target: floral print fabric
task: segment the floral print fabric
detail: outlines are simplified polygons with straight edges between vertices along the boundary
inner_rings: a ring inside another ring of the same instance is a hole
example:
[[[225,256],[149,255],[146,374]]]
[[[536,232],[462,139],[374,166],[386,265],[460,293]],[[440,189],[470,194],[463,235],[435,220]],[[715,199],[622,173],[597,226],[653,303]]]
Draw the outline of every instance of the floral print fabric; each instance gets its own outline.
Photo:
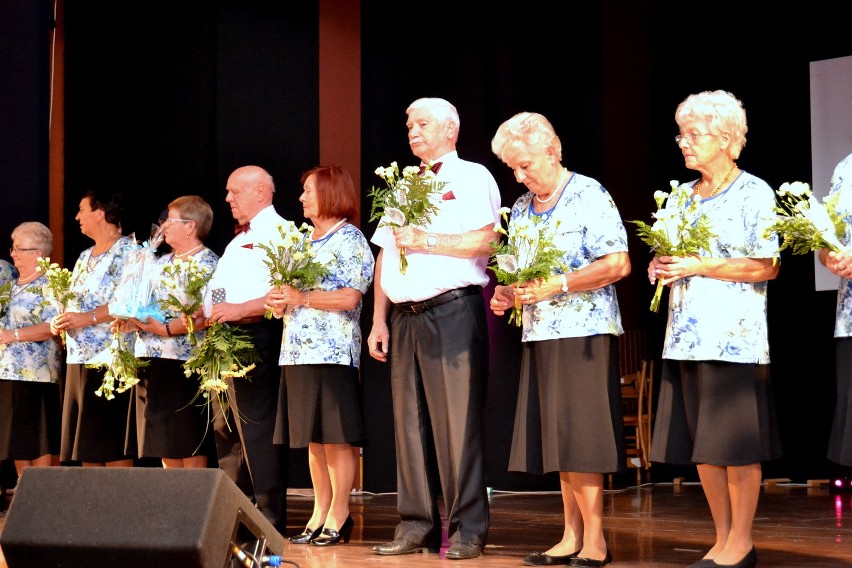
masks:
[[[593,179],[574,172],[554,207],[540,214],[533,211],[533,193],[527,192],[516,201],[511,212],[509,223],[522,216],[540,215],[545,223],[560,222],[553,239],[554,246],[563,252],[562,262],[569,272],[579,270],[605,255],[627,251],[627,234],[617,208],[610,195],[600,183]],[[605,334],[620,335],[623,331],[615,288],[612,284],[594,290],[564,293],[531,305],[524,305],[522,342]],[[553,274],[562,273],[562,267],[554,267]]]
[[[279,361],[279,365],[336,364],[359,367],[362,338],[359,320],[362,306],[361,301],[354,310],[330,311],[304,306],[296,306],[286,311],[283,317],[284,330]],[[374,259],[367,240],[358,228],[349,223],[331,235],[313,242],[317,261],[328,267],[329,273],[323,277],[314,289],[319,290],[335,290],[343,288],[353,288],[365,294],[373,280]]]
[[[80,254],[72,272],[72,291],[76,297],[68,311],[86,312],[107,304],[112,300],[116,288],[120,280],[127,253],[137,248],[129,237],[121,236],[110,249],[98,257],[91,257],[92,248],[87,249]],[[76,329],[69,329],[67,335],[67,363],[72,364],[85,364],[111,345],[113,337],[108,321]]]
[[[139,331],[135,345],[135,357],[150,357],[172,359],[186,361],[191,357],[192,346],[186,333],[178,333],[171,336],[163,336],[148,332]],[[219,258],[217,254],[210,249],[206,248],[193,256],[201,266],[209,269],[211,276],[215,269]],[[168,296],[168,289],[159,281],[153,288],[151,301],[156,302]],[[157,275],[161,273],[163,266],[173,262],[173,254],[165,254],[157,260]],[[169,308],[163,312],[167,321],[180,317],[179,311]],[[204,340],[207,330],[196,330],[195,335],[199,343]]]
[[[852,239],[852,153],[843,159],[835,168],[831,181],[829,196],[840,193],[836,212],[841,215],[846,224],[845,232],[840,241],[848,252]],[[836,314],[835,337],[852,337],[852,280],[841,278],[839,283]]]
[[[56,382],[59,378],[61,349],[56,339],[50,338],[42,341],[23,341],[0,345],[0,379],[39,382]],[[43,275],[35,280],[22,286],[12,283],[11,298],[0,327],[14,329],[35,325],[48,321],[57,314],[57,310],[48,303],[44,302],[42,287],[47,281]]]
[[[664,359],[769,364],[769,353],[767,319],[767,282],[731,282],[695,274],[678,280],[671,285],[669,300],[669,314],[663,350]],[[711,240],[711,250],[701,252],[701,256],[716,258],[732,258],[779,259],[779,243],[777,235],[766,236],[767,229],[775,220],[775,193],[766,182],[747,172],[742,172],[728,189],[715,197],[700,201],[701,211],[709,219],[710,229],[716,236]]]

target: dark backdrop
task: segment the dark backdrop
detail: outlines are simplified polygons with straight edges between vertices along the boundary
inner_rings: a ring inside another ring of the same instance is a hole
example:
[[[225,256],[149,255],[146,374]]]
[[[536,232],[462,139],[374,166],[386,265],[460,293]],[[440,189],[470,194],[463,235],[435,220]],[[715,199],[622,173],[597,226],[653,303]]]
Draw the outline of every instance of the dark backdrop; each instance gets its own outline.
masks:
[[[404,109],[418,96],[445,96],[461,113],[460,155],[485,164],[495,174],[507,207],[522,193],[511,172],[490,153],[490,140],[499,124],[520,110],[537,111],[549,117],[563,140],[565,165],[600,180],[611,192],[625,220],[651,218],[653,190],[667,188],[670,179],[693,179],[673,142],[675,106],[690,93],[720,88],[730,90],[744,102],[749,120],[748,142],[738,163],[776,187],[785,181],[810,180],[809,61],[852,55],[852,39],[832,10],[812,2],[787,12],[752,14],[746,9],[715,11],[680,4],[674,12],[650,1],[572,3],[567,17],[539,9],[504,9],[493,6],[474,16],[461,16],[450,2],[382,7],[365,2],[362,8],[362,139],[363,193],[368,192],[378,165],[415,163],[406,143]],[[223,197],[228,172],[250,162],[266,167],[277,181],[276,205],[284,216],[300,220],[298,175],[318,161],[318,2],[249,1],[144,3],[106,25],[104,15],[115,3],[71,3],[67,6],[66,81],[66,264],[91,243],[81,236],[73,219],[82,190],[95,184],[121,192],[128,202],[125,231],[144,232],[173,197],[194,192],[213,204],[216,218],[209,244],[220,252],[230,237],[231,218]],[[785,457],[765,465],[765,477],[827,478],[837,469],[824,458],[834,401],[832,326],[835,292],[814,292],[812,258],[783,255],[781,276],[770,284],[769,317],[773,375]],[[537,478],[506,473],[519,363],[518,331],[490,316],[491,372],[486,418],[489,483],[498,488],[555,487],[554,477]],[[46,187],[44,171],[44,102],[37,88],[29,118],[3,123],[0,141],[8,147],[19,121],[30,142],[0,173],[0,189],[6,196],[17,187],[12,180],[32,179],[33,193],[3,217],[3,240],[16,223],[36,216],[43,220]],[[362,367],[369,435],[364,461],[365,489],[373,492],[396,489],[388,368],[365,356]],[[647,308],[652,291],[644,276],[649,256],[629,225],[633,274],[617,285],[626,327],[652,329],[657,349],[665,324],[665,313],[651,314]],[[653,478],[662,482],[680,474],[694,479],[694,469],[653,465]],[[38,48],[23,51],[28,70],[45,68]],[[297,457],[292,475],[294,485],[307,486],[307,469]],[[40,84],[7,63],[0,70],[26,85]],[[369,332],[373,298],[367,294],[363,322],[365,337]],[[3,88],[0,103],[14,111],[15,97]],[[362,228],[370,236],[369,203],[364,202]],[[37,16],[14,22],[37,26]]]

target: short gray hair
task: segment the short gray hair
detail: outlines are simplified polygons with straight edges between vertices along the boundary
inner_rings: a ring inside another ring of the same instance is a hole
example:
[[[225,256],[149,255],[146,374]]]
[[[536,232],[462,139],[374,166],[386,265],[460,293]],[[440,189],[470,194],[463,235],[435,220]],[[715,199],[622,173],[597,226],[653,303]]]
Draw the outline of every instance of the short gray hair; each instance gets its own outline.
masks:
[[[547,118],[540,114],[528,112],[522,112],[515,115],[500,125],[491,143],[492,152],[504,162],[507,160],[507,156],[515,151],[522,150],[537,154],[544,153],[549,146],[553,148],[560,162],[562,158],[562,144],[552,125]]]
[[[40,250],[43,257],[49,256],[53,250],[53,237],[49,228],[42,223],[33,221],[19,224],[12,232],[11,237],[13,241],[20,238],[25,238],[29,240],[32,247]]]
[[[732,159],[737,160],[746,142],[747,124],[745,111],[742,102],[729,92],[722,90],[715,90],[690,95],[676,107],[675,120],[679,127],[694,121],[704,121],[710,129],[710,134],[718,134],[723,131],[728,131],[731,135],[731,143],[728,148],[728,152]]]

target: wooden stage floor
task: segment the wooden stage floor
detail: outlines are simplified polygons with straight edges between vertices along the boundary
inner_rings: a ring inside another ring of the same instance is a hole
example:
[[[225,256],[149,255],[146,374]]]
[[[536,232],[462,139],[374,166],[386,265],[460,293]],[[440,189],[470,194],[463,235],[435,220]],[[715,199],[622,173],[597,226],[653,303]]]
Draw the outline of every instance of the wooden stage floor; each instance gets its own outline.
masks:
[[[396,494],[362,494],[352,496],[352,514],[355,524],[351,542],[327,548],[286,543],[283,565],[310,568],[344,568],[368,566],[387,568],[410,567],[444,567],[485,568],[522,566],[522,557],[530,552],[546,550],[562,536],[561,502],[557,492],[495,493],[491,499],[491,528],[485,554],[477,559],[459,561],[445,560],[446,534],[441,552],[388,557],[370,554],[371,545],[391,540],[398,518],[395,507]],[[713,540],[713,529],[700,484],[657,483],[606,492],[605,521],[606,536],[613,558],[612,568],[651,567],[667,568],[684,567],[701,558]],[[827,488],[787,484],[764,484],[754,527],[759,566],[767,568],[832,568],[852,566],[852,494],[832,495]],[[291,490],[288,499],[289,535],[301,532],[312,508],[312,497],[308,490]],[[1,507],[5,511],[10,501],[8,495]],[[0,553],[0,567],[7,567]],[[0,516],[0,531],[5,520]]]

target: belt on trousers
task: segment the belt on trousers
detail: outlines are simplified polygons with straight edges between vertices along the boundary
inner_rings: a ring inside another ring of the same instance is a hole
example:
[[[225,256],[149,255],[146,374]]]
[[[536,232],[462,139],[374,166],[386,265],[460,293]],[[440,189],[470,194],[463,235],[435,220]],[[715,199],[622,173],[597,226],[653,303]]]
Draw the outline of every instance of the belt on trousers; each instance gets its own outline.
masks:
[[[470,285],[465,287],[451,290],[422,301],[412,302],[404,302],[393,304],[395,309],[405,313],[410,313],[419,314],[456,299],[462,297],[481,293],[481,286],[477,285]]]
[[[246,325],[250,325],[262,322],[265,319],[261,316],[255,316],[253,317],[249,317],[238,320],[233,321],[232,324],[238,326]]]

